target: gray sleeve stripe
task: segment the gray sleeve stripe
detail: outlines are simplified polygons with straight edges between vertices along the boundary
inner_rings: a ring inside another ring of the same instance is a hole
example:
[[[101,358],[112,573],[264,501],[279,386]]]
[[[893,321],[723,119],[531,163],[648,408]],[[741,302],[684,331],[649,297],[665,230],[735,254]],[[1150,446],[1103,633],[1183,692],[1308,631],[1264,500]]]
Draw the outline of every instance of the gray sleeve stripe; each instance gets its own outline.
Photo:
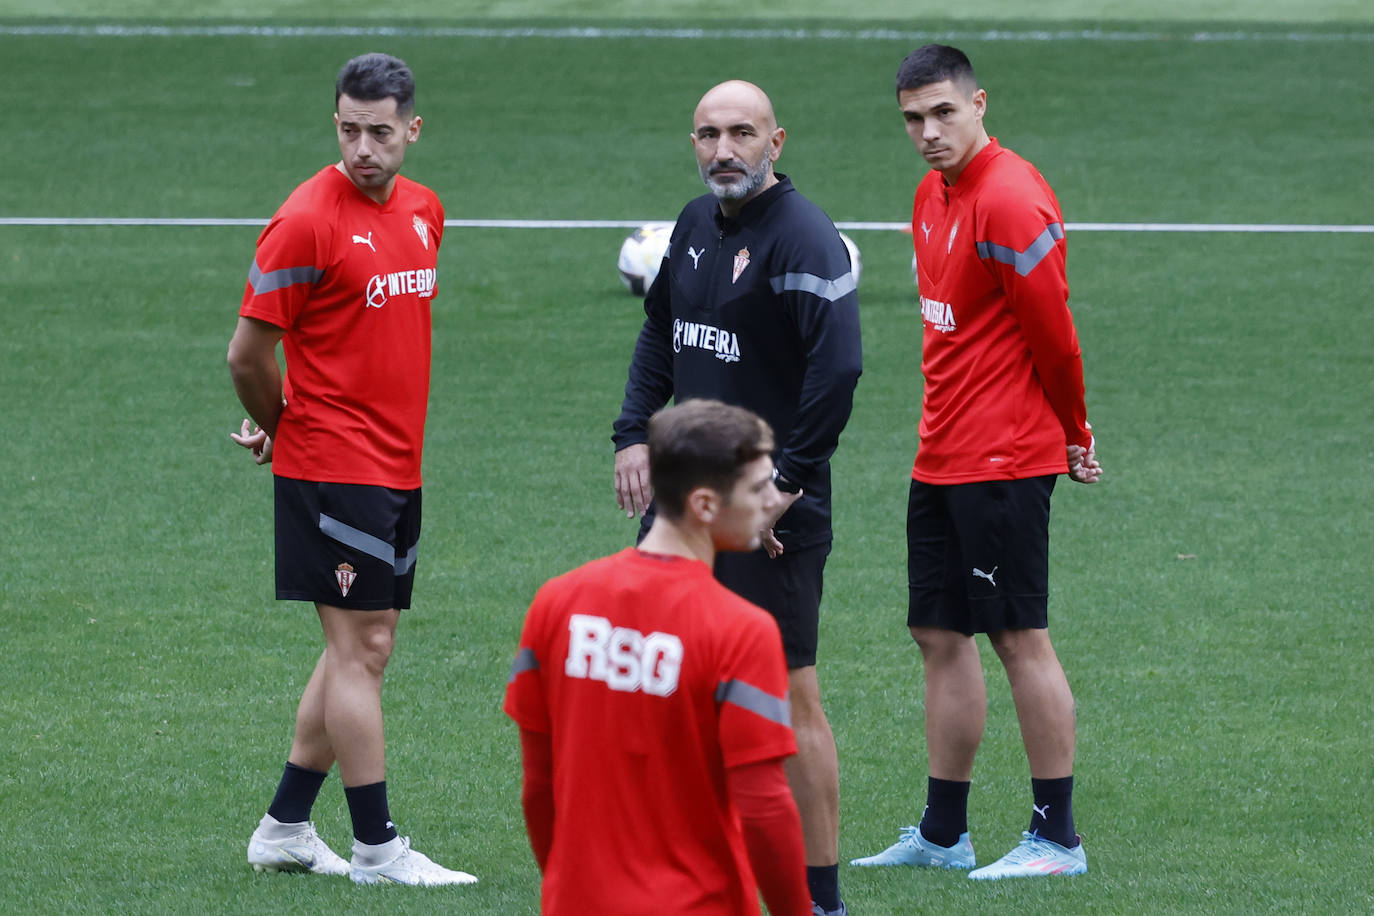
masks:
[[[378,559],[394,567],[397,565],[394,548],[389,543],[322,513],[319,522],[319,528],[326,536]]]
[[[731,703],[774,722],[790,727],[790,701],[786,698],[779,698],[743,681],[733,680],[721,682],[718,686],[715,695],[716,703]]]
[[[519,674],[531,670],[537,670],[539,666],[537,659],[532,649],[523,648],[518,651],[513,663],[508,683],[514,681]]]
[[[810,273],[790,273],[770,278],[770,284],[775,294],[779,294],[785,291],[798,291],[810,293],[818,297],[832,302],[856,290],[856,284],[852,271],[848,271],[834,280],[827,280]]]
[[[1064,238],[1064,231],[1061,223],[1056,222],[1048,226],[1035,241],[1022,252],[989,242],[978,242],[976,246],[979,258],[992,260],[1013,266],[1017,274],[1023,277],[1028,275],[1054,247],[1056,241]]]
[[[263,274],[255,259],[248,278],[255,295],[261,295],[300,283],[314,284],[322,277],[324,272],[312,266],[278,269]]]

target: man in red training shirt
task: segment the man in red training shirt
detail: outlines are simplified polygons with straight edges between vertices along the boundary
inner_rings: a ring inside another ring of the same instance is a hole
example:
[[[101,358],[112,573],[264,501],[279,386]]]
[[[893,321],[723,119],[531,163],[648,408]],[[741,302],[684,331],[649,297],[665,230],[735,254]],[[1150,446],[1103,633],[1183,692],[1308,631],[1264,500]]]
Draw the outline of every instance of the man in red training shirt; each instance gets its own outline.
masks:
[[[356,882],[419,885],[465,884],[477,878],[439,866],[399,836],[390,817],[386,791],[381,689],[400,611],[410,606],[421,520],[421,455],[430,376],[431,302],[436,290],[436,258],[444,226],[444,211],[433,191],[398,175],[408,146],[419,138],[421,119],[414,113],[414,76],[402,60],[379,53],[351,59],[337,76],[334,122],[342,158],[297,187],[261,234],[228,355],[235,390],[257,428],[245,421],[235,440],[274,470],[277,599],[314,602],[326,643],[299,703],[292,746],[275,798],[248,843],[248,861],[259,871],[297,870],[348,875]],[[308,817],[322,782],[337,760],[355,834],[351,861],[345,862],[322,841]],[[275,354],[281,344],[289,373],[283,380]]]
[[[689,400],[653,415],[648,428],[649,473],[659,510],[642,543],[553,579],[540,589],[528,611],[506,694],[505,711],[519,724],[524,768],[522,799],[531,846],[543,876],[543,914],[634,916],[641,914],[759,914],[759,890],[774,916],[811,914],[800,818],[781,762],[796,751],[787,696],[788,673],[776,620],[715,581],[712,568],[716,552],[757,550],[782,497],[772,481],[773,432],[752,412],[711,400]]]
[[[929,765],[926,807],[920,825],[906,828],[898,842],[877,855],[851,861],[855,865],[915,865],[973,869],[976,864],[967,824],[967,803],[975,754],[986,723],[986,690],[974,634],[986,633],[1008,675],[1031,771],[1033,802],[1031,821],[1021,843],[999,861],[969,873],[975,880],[1086,872],[1086,857],[1074,826],[1071,803],[1075,737],[1075,703],[1048,633],[1048,532],[1051,493],[1059,473],[1090,484],[1102,475],[1086,415],[1081,354],[1068,302],[1063,218],[1053,191],[1033,166],[989,137],[982,122],[988,100],[966,56],[956,48],[929,44],[909,54],[899,69],[895,89],[909,136],[931,168],[916,191],[912,222],[923,325],[922,370],[925,381],[918,451],[914,462],[908,509],[909,627],[922,652],[926,683],[926,731]]]

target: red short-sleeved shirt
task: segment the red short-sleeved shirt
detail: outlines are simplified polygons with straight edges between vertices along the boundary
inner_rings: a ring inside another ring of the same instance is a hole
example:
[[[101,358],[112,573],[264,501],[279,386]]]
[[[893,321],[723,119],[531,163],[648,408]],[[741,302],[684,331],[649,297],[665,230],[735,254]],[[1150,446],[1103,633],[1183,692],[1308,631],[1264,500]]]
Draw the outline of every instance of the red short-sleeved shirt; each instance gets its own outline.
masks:
[[[926,175],[916,191],[912,221],[923,322],[922,371],[925,379],[919,445],[913,469],[913,478],[937,485],[1066,473],[1065,443],[1089,446],[1080,348],[1068,305],[1063,218],[1053,191],[1033,165],[991,139],[950,186],[935,169]]]
[[[399,175],[387,203],[375,204],[332,165],[297,187],[261,234],[239,315],[263,320],[285,330],[283,345],[286,359],[285,406],[274,443],[273,468],[277,475],[301,479],[414,489],[421,485],[421,460],[431,358],[431,300],[436,290],[436,261],[444,223],[444,211],[434,192]]]
[[[504,708],[523,728],[552,734],[555,830],[543,884],[544,914],[759,914],[758,896],[736,811],[727,789],[725,768],[784,757],[796,752],[787,699],[787,672],[776,622],[770,615],[719,585],[704,562],[649,554],[631,548],[550,581],[539,591],[527,615]]]

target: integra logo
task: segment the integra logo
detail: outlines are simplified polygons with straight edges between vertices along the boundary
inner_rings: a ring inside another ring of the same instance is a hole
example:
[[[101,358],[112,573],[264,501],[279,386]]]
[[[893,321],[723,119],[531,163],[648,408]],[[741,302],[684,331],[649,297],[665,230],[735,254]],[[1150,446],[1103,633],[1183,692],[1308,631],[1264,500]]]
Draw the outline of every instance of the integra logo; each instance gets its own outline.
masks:
[[[737,335],[732,332],[712,326],[675,319],[673,331],[673,351],[679,354],[685,346],[714,352],[716,358],[728,363],[738,362],[741,357]]]
[[[368,282],[366,290],[366,307],[382,308],[391,296],[404,295],[416,295],[420,298],[431,298],[434,292],[437,273],[436,268],[426,268],[374,275]]]
[[[942,333],[955,330],[956,326],[951,305],[947,303],[921,297],[920,299],[922,314],[925,321]]]

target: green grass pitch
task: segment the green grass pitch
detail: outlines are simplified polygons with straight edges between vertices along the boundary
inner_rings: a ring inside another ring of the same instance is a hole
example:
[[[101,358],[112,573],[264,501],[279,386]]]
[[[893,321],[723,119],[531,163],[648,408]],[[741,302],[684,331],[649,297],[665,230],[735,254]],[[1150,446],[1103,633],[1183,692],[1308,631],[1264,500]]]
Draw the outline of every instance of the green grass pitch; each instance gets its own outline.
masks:
[[[614,273],[622,230],[449,229],[441,256],[417,607],[403,616],[385,695],[393,808],[401,828],[440,862],[479,874],[476,887],[415,892],[305,876],[255,876],[243,862],[244,846],[272,794],[301,687],[322,644],[308,608],[272,601],[269,477],[227,439],[242,416],[223,363],[257,229],[0,226],[0,390],[6,392],[7,456],[0,474],[0,910],[51,913],[537,913],[539,880],[522,833],[515,727],[498,710],[524,606],[543,579],[631,542],[634,527],[613,506],[609,434],[641,312]],[[0,217],[267,217],[294,185],[334,156],[332,74],[347,56],[384,49],[407,58],[418,76],[423,133],[406,172],[439,191],[452,218],[670,219],[699,188],[686,134],[703,89],[727,75],[759,81],[789,132],[780,168],[839,221],[902,221],[923,168],[900,126],[891,87],[894,67],[914,43],[861,28],[962,33],[990,96],[988,126],[1055,185],[1069,222],[1371,224],[1374,14],[1338,0],[1309,7],[1306,20],[1285,3],[1243,8],[1217,1],[1200,9],[1219,34],[1195,41],[1198,14],[1117,3],[1113,22],[1089,21],[1088,10],[1052,3],[1038,20],[852,19],[837,4],[808,3],[810,38],[425,36],[428,25],[568,25],[592,20],[484,20],[479,15],[638,16],[631,3],[495,4],[465,7],[472,19],[414,22],[404,36],[178,34],[118,37],[22,31],[55,9],[6,3],[0,17],[10,154]],[[1374,911],[1374,234],[1070,232],[1073,303],[1107,480],[1093,489],[1061,484],[1054,515],[1051,620],[1080,707],[1076,806],[1090,873],[1074,880],[967,882],[960,874],[841,868],[841,888],[855,914],[1100,912],[1228,913]],[[920,816],[925,776],[919,655],[905,632],[903,516],[920,392],[918,314],[908,237],[862,230],[865,373],[835,462],[836,539],[828,570],[819,667],[842,758],[842,860],[876,851]],[[991,654],[987,736],[975,772],[970,824],[982,860],[1012,845],[1027,820],[1027,774],[1008,690]],[[654,18],[594,19],[617,28],[778,28],[705,1],[656,8]],[[345,849],[348,817],[335,777],[314,812],[325,838]],[[181,22],[235,10],[168,4],[139,12]],[[340,14],[333,6],[293,3],[285,14],[303,22]],[[1106,27],[1116,38],[1049,37]],[[95,3],[54,11],[103,17]]]

